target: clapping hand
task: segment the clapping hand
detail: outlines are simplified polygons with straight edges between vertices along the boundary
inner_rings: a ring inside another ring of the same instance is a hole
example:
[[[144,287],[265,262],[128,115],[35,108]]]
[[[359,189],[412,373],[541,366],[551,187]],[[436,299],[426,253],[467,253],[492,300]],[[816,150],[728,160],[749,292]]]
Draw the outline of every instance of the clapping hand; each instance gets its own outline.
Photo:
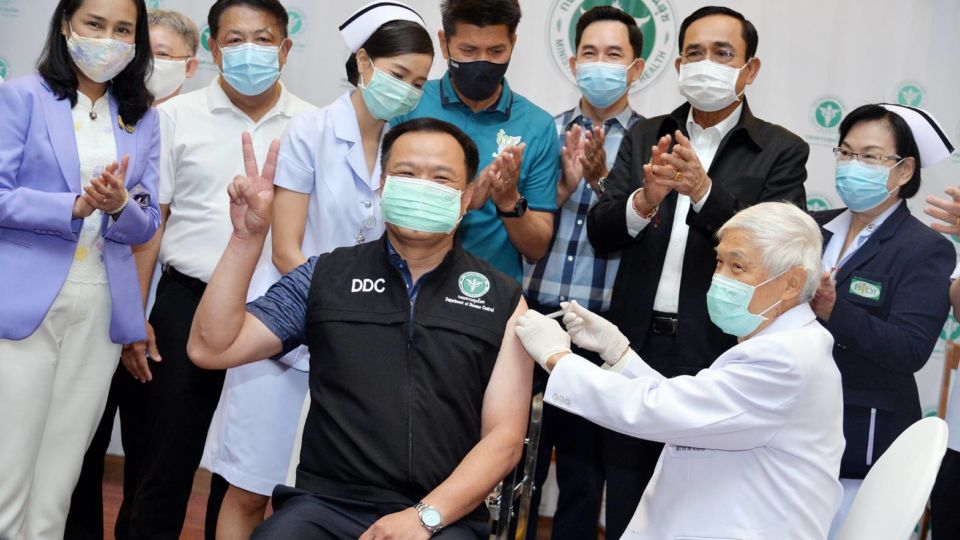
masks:
[[[583,151],[580,159],[582,167],[582,177],[586,179],[591,185],[596,190],[599,179],[607,176],[608,172],[606,164],[605,139],[605,135],[604,130],[600,127],[596,127],[591,130],[586,130],[583,146]]]
[[[526,142],[519,145],[507,147],[501,151],[488,168],[489,172],[489,179],[490,195],[494,203],[500,210],[509,212],[514,210],[514,206],[520,197],[519,188],[519,178]]]
[[[128,199],[128,195],[125,185],[125,175],[129,161],[129,155],[125,155],[119,163],[115,161],[106,167],[97,178],[93,179],[90,184],[84,187],[83,203],[88,207],[91,213],[96,209],[108,214],[117,213],[123,209]],[[75,217],[81,217],[76,215],[79,202],[75,204]]]
[[[670,146],[672,139],[669,135],[664,135],[652,149],[651,158],[649,162],[643,166],[644,176],[643,190],[638,191],[633,203],[634,207],[642,214],[647,214],[657,207],[671,191],[676,171],[666,163],[663,158]]]
[[[582,135],[583,131],[582,127],[578,124],[574,124],[566,133],[563,147],[561,149],[562,180],[570,193],[576,190],[580,181],[584,176],[584,167],[583,162],[585,147],[585,141]]]
[[[237,175],[228,187],[228,193],[231,201],[230,214],[235,236],[246,237],[266,234],[270,227],[272,216],[273,185],[280,143],[276,138],[271,144],[262,171],[258,167],[251,136],[247,131],[242,136],[242,151],[246,175]]]
[[[926,201],[930,206],[924,207],[924,213],[945,223],[931,223],[931,227],[939,233],[953,235],[960,235],[960,188],[956,187],[949,187],[944,191],[951,199],[947,199],[931,196],[926,197]]]
[[[821,278],[816,294],[811,302],[811,306],[817,317],[824,321],[828,321],[832,313],[836,300],[836,284],[834,280],[834,276],[829,272],[824,272]]]
[[[664,179],[664,183],[681,194],[689,196],[694,203],[699,202],[709,191],[711,181],[703,167],[689,139],[678,130],[674,134],[676,143],[671,153],[663,154],[661,160],[667,165],[661,169],[663,174],[669,175],[669,171],[673,171],[673,179]]]

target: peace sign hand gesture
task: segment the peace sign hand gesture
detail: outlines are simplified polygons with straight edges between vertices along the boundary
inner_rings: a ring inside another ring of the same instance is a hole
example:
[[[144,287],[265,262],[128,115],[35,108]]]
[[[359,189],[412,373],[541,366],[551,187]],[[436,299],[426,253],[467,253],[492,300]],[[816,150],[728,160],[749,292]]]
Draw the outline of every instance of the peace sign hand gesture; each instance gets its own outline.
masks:
[[[278,139],[272,140],[262,172],[258,167],[250,132],[243,132],[242,137],[242,148],[245,171],[246,175],[237,175],[228,187],[228,193],[231,201],[230,214],[235,236],[246,237],[264,235],[269,231],[272,219],[273,184],[276,169],[280,143]]]

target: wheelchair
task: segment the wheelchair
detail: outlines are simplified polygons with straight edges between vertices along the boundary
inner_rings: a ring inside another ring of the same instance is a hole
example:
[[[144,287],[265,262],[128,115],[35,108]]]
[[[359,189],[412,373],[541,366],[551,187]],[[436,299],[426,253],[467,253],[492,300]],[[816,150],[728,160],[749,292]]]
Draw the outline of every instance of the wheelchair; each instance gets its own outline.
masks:
[[[531,502],[535,486],[535,471],[542,420],[543,408],[543,392],[533,395],[527,434],[524,441],[524,452],[519,464],[493,491],[484,501],[490,513],[490,540],[525,540]],[[304,425],[310,406],[310,396],[308,392],[302,407],[299,425],[289,465],[286,484],[290,486],[295,485],[296,472],[299,461]]]

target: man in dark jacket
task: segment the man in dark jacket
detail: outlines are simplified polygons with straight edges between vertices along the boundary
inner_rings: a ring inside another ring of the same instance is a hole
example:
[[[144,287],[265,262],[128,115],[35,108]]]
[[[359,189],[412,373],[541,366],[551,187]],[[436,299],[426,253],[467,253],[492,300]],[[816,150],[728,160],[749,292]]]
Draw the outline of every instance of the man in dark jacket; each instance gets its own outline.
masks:
[[[680,56],[676,61],[680,90],[688,102],[669,114],[638,122],[625,136],[610,176],[604,180],[607,190],[588,215],[588,238],[598,254],[622,251],[621,264],[613,290],[610,318],[628,337],[632,345],[653,368],[668,377],[699,372],[736,341],[710,322],[705,300],[715,266],[715,231],[739,210],[763,201],[787,201],[804,208],[808,145],[788,130],[754,117],[743,94],[761,69],[756,54],[758,39],[756,28],[739,13],[727,8],[709,6],[697,10],[684,20],[679,33]],[[623,533],[653,472],[663,445],[607,432],[604,448],[607,471],[607,536],[617,538]]]

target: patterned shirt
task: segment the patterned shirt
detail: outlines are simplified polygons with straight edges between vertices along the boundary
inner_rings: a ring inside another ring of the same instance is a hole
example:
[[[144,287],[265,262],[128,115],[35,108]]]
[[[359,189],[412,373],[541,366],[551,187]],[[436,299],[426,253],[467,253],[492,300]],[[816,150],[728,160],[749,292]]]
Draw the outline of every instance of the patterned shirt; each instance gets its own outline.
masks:
[[[524,263],[523,288],[528,297],[542,304],[554,306],[564,301],[574,300],[593,311],[603,312],[609,310],[613,285],[620,263],[619,253],[608,256],[597,256],[588,240],[586,224],[588,211],[597,201],[597,197],[587,181],[582,179],[577,188],[555,214],[553,240],[547,255],[534,265]],[[612,169],[621,142],[627,130],[642,118],[628,106],[618,115],[604,121],[606,161],[608,169]],[[592,121],[583,115],[579,106],[554,117],[558,136],[562,147],[566,131],[575,123],[592,130]]]

